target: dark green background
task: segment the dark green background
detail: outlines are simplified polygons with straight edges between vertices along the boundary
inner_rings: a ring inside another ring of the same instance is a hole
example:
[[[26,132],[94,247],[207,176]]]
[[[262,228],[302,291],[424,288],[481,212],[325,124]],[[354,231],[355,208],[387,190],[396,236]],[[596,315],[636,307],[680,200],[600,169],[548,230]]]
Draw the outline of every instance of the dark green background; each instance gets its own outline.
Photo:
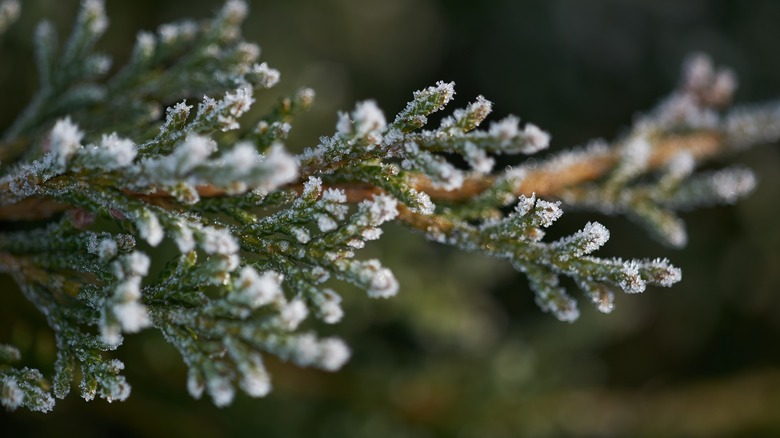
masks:
[[[152,331],[129,337],[117,355],[125,361],[133,392],[126,403],[85,402],[74,392],[49,415],[0,411],[1,436],[253,436],[360,437],[665,436],[780,436],[780,225],[777,220],[780,185],[780,155],[774,144],[729,159],[755,169],[760,183],[754,195],[736,205],[686,213],[691,243],[683,250],[666,250],[626,220],[571,212],[551,229],[551,237],[574,231],[592,219],[608,225],[613,237],[599,256],[667,257],[683,269],[683,281],[671,289],[652,289],[641,295],[618,297],[615,313],[603,316],[581,299],[582,318],[572,325],[558,322],[535,306],[523,276],[502,263],[440,247],[397,227],[390,227],[384,243],[369,247],[364,255],[382,258],[403,284],[398,298],[376,302],[344,287],[346,318],[340,325],[323,329],[344,337],[353,348],[353,360],[338,374],[302,369],[268,359],[276,391],[261,401],[240,395],[232,407],[218,410],[208,400],[192,401],[185,391],[185,370],[176,352]],[[319,92],[316,108],[296,121],[290,149],[314,145],[318,136],[332,132],[338,110],[349,110],[357,100],[375,97],[390,119],[416,91],[439,80],[456,81],[456,108],[482,94],[495,103],[496,117],[512,113],[553,133],[553,149],[570,148],[596,137],[615,138],[675,85],[681,61],[691,51],[704,51],[736,70],[740,80],[739,102],[769,101],[780,95],[780,2],[773,0],[495,0],[491,1],[397,0],[252,1],[244,35],[263,46],[263,59],[283,72],[280,86],[257,96],[260,107],[305,84]],[[36,87],[29,44],[34,22],[46,15],[63,31],[74,17],[76,1],[26,0],[22,19],[0,40],[0,128],[8,125]],[[149,29],[182,16],[207,17],[219,1],[107,1],[111,25],[102,46],[121,64],[138,29]],[[28,362],[50,372],[54,356],[51,335],[33,307],[23,301],[8,277],[0,277],[0,342],[15,342]]]

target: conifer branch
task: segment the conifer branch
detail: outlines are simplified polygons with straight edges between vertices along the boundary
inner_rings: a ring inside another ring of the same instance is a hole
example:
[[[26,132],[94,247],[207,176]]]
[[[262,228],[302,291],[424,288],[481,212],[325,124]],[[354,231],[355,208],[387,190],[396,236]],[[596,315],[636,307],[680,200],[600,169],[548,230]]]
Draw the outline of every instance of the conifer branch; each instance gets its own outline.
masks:
[[[416,92],[406,107],[389,122],[374,100],[358,102],[352,111],[338,114],[335,132],[296,156],[285,149],[294,116],[312,106],[314,94],[308,88],[280,101],[268,114],[249,122],[247,113],[261,92],[279,82],[279,72],[259,60],[259,48],[241,38],[240,25],[248,10],[244,1],[228,0],[210,21],[162,25],[156,33],[140,32],[128,62],[109,78],[109,58],[92,50],[108,24],[101,0],[84,0],[71,35],[59,49],[54,29],[44,22],[35,34],[40,89],[14,123],[4,131],[0,145],[0,221],[43,221],[0,233],[0,271],[12,277],[26,298],[44,315],[56,338],[57,357],[51,386],[37,370],[14,367],[19,355],[13,346],[0,346],[0,401],[8,409],[48,410],[78,382],[83,399],[125,400],[131,389],[121,373],[125,365],[110,356],[127,335],[146,329],[158,330],[179,352],[188,368],[187,389],[195,399],[207,393],[217,407],[231,404],[238,388],[251,397],[265,396],[272,388],[262,357],[271,355],[297,364],[335,371],[349,359],[350,349],[340,338],[319,336],[307,322],[310,318],[334,325],[344,317],[337,285],[349,282],[373,298],[390,298],[402,288],[395,276],[380,260],[355,257],[368,242],[381,238],[383,224],[397,220],[437,242],[504,260],[526,275],[540,307],[562,321],[575,321],[580,313],[575,300],[560,282],[568,277],[601,312],[612,312],[615,293],[638,293],[650,286],[670,287],[681,279],[681,272],[666,259],[601,258],[593,254],[610,238],[607,228],[589,221],[581,230],[554,241],[544,241],[545,230],[563,214],[561,205],[628,215],[670,246],[683,246],[687,237],[676,210],[735,201],[750,192],[756,180],[748,169],[736,168],[702,174],[695,167],[704,161],[780,138],[780,111],[776,104],[727,110],[736,84],[733,74],[699,55],[688,60],[680,86],[611,147],[600,141],[575,151],[559,153],[535,165],[521,163],[503,172],[493,172],[497,155],[531,155],[548,147],[550,135],[512,115],[481,128],[493,106],[482,96],[430,127],[427,119],[455,99],[454,83],[440,82]],[[0,5],[0,30],[13,14],[13,1]],[[168,259],[154,248],[168,240],[179,252]],[[166,266],[158,275],[149,270],[153,258]]]

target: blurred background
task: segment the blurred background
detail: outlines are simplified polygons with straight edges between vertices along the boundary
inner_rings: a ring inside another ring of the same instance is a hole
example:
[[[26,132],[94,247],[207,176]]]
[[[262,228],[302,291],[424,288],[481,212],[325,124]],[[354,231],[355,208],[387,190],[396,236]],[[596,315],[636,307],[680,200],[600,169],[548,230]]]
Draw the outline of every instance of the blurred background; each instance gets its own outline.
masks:
[[[601,314],[580,297],[581,317],[575,324],[562,323],[537,309],[524,277],[503,263],[437,246],[400,227],[388,227],[386,239],[364,251],[363,257],[378,257],[394,270],[402,285],[399,297],[379,302],[343,286],[346,316],[342,324],[322,329],[347,339],[354,357],[342,371],[332,374],[267,359],[275,389],[266,399],[256,400],[240,395],[232,407],[217,410],[208,400],[191,400],[185,389],[186,370],[176,352],[153,330],[129,337],[116,355],[127,364],[126,374],[134,390],[127,402],[110,405],[102,400],[84,403],[75,390],[48,415],[0,411],[0,433],[4,436],[196,436],[339,437],[696,436],[719,437],[780,436],[780,207],[780,154],[773,144],[728,159],[754,169],[760,182],[754,194],[736,205],[686,213],[690,245],[681,251],[664,248],[624,219],[569,212],[550,231],[550,238],[581,228],[588,220],[599,220],[612,231],[612,238],[598,256],[667,257],[683,270],[683,281],[670,289],[651,289],[637,296],[618,296],[613,314]],[[456,81],[457,97],[451,109],[463,106],[480,94],[495,102],[493,119],[512,113],[551,132],[553,151],[582,144],[595,137],[617,138],[642,110],[650,108],[675,85],[682,60],[692,51],[709,52],[718,64],[732,66],[741,80],[737,102],[769,101],[780,96],[780,2],[773,0],[460,0],[252,0],[244,35],[263,47],[263,59],[283,73],[281,85],[256,96],[261,106],[306,85],[318,91],[315,109],[297,119],[289,146],[294,149],[315,145],[319,136],[332,133],[338,110],[350,110],[358,99],[375,98],[389,118],[403,107],[413,92],[439,80]],[[25,0],[21,19],[0,41],[0,126],[7,126],[36,88],[30,42],[35,22],[46,16],[64,33],[75,15],[77,1]],[[111,25],[101,47],[122,64],[137,32],[183,17],[207,18],[221,3],[216,0],[111,0],[106,3]],[[0,278],[0,341],[20,345],[25,363],[51,373],[54,356],[52,336],[41,316],[21,297],[9,277]]]

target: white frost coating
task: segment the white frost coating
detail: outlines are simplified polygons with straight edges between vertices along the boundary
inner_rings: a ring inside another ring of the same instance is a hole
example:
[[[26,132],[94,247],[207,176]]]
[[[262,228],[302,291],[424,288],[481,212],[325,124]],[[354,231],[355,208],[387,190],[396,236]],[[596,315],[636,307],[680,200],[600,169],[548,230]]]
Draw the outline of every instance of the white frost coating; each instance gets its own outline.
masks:
[[[356,238],[352,238],[348,240],[347,239],[346,245],[352,248],[357,249],[361,249],[365,247],[365,242],[362,240]]]
[[[222,125],[221,130],[226,131],[238,129],[240,127],[236,119],[250,109],[255,100],[252,96],[252,88],[248,85],[237,88],[233,93],[227,92],[220,103],[227,111],[227,115],[222,114],[218,116],[218,120]]]
[[[486,174],[491,172],[495,164],[495,160],[492,158],[487,156],[486,152],[482,149],[478,148],[477,145],[472,142],[466,142],[464,149],[465,155],[464,157],[475,172]]]
[[[744,169],[726,169],[715,173],[712,177],[712,185],[719,198],[725,202],[729,203],[733,203],[741,197],[750,192],[755,188],[756,182],[756,178],[752,171]]]
[[[259,58],[261,51],[260,47],[256,44],[243,41],[238,43],[235,50],[239,55],[242,62],[247,63],[253,62]]]
[[[374,227],[370,227],[362,230],[361,235],[362,238],[367,241],[378,240],[382,234],[382,229]]]
[[[368,100],[357,103],[355,109],[352,114],[355,126],[356,134],[359,137],[363,137],[371,133],[376,133],[382,130],[386,127],[386,122],[384,114],[373,100]]]
[[[162,240],[164,236],[164,232],[159,220],[155,214],[145,209],[138,217],[135,222],[137,228],[141,237],[148,242],[151,246],[156,247]]]
[[[569,297],[565,297],[566,302],[565,305],[557,307],[553,311],[555,317],[561,321],[566,322],[572,323],[576,321],[580,316],[580,312],[575,300]]]
[[[561,201],[551,202],[540,199],[536,201],[534,214],[542,227],[549,227],[555,221],[560,218],[563,213],[559,206]]]
[[[264,62],[260,64],[255,64],[252,66],[251,73],[260,77],[259,83],[262,87],[266,88],[270,88],[276,85],[280,79],[280,73],[278,70],[268,67],[267,63]]]
[[[70,116],[57,121],[54,126],[50,134],[49,148],[51,156],[58,169],[64,170],[71,158],[81,146],[81,141],[83,137],[83,132],[71,121]]]
[[[446,191],[451,191],[456,190],[462,187],[464,178],[464,174],[450,163],[446,161],[436,161],[431,159],[426,162],[427,167],[426,171],[433,177],[432,185],[437,188],[441,188]]]
[[[15,378],[8,376],[0,380],[0,404],[11,412],[23,404],[25,396],[24,393],[18,385]]]
[[[329,293],[326,299],[319,304],[319,313],[325,323],[330,324],[338,323],[342,318],[344,313],[340,304],[341,298],[335,293],[328,291]]]
[[[121,264],[124,275],[131,276],[138,276],[142,277],[147,275],[150,264],[150,259],[145,253],[138,251],[133,251],[133,252],[123,257],[121,261]]]
[[[18,18],[20,14],[21,8],[20,4],[18,0],[4,0],[0,5],[0,33],[4,32],[7,27],[14,22]]]
[[[209,377],[206,383],[207,389],[209,394],[212,398],[213,403],[218,407],[223,407],[229,405],[233,400],[235,395],[235,391],[228,378],[223,376],[215,375]]]
[[[109,238],[98,240],[96,236],[92,236],[89,241],[88,250],[91,254],[97,255],[102,260],[107,260],[112,258],[117,255],[118,250],[117,243],[113,239]]]
[[[714,74],[714,67],[710,57],[702,53],[695,53],[688,57],[685,62],[683,68],[683,86],[688,89],[695,90],[705,88],[709,85],[713,78]]]
[[[680,152],[670,161],[667,170],[667,175],[664,177],[671,178],[676,181],[679,181],[692,174],[696,164],[695,158],[689,152]]]
[[[519,119],[515,116],[510,115],[497,122],[492,122],[488,130],[488,134],[496,138],[501,141],[502,146],[506,146],[508,144],[520,133],[519,124]]]
[[[242,378],[240,382],[240,386],[246,393],[252,397],[262,397],[268,394],[271,390],[271,386],[270,377],[261,363],[255,362],[250,369],[243,373]]]
[[[184,254],[194,249],[196,242],[193,232],[189,225],[183,221],[179,221],[177,225],[173,230],[173,239],[180,252]]]
[[[624,262],[621,268],[621,278],[619,282],[620,287],[627,293],[638,293],[643,292],[646,288],[646,283],[641,277],[639,273],[640,266],[638,262],[633,260],[629,260]]]
[[[338,115],[338,120],[336,126],[337,132],[342,134],[347,135],[351,134],[352,130],[352,121],[347,113],[339,112]]]
[[[230,21],[230,22],[237,23],[243,20],[246,16],[248,12],[248,7],[245,1],[241,0],[230,0],[226,2],[220,14]]]
[[[646,170],[652,150],[652,146],[645,135],[638,135],[628,140],[623,146],[621,152],[621,161],[617,169],[616,174],[619,181],[624,181],[632,178],[640,174]]]
[[[299,227],[293,227],[290,231],[297,241],[304,244],[309,242],[311,238],[309,232],[305,228]]]
[[[135,145],[132,140],[118,137],[117,133],[113,133],[109,135],[103,135],[99,147],[106,159],[106,168],[110,169],[122,167],[130,165],[135,158],[137,153]]]
[[[142,31],[137,34],[136,38],[136,42],[135,51],[140,58],[145,59],[151,58],[154,52],[156,44],[155,38],[153,34],[146,31]]]
[[[128,333],[134,333],[152,324],[146,307],[140,303],[141,294],[140,285],[141,277],[137,276],[130,276],[118,283],[115,289],[113,299],[118,302],[111,309],[122,330]]]
[[[82,4],[82,10],[88,19],[87,21],[88,25],[88,29],[91,33],[98,34],[102,34],[108,26],[108,20],[105,13],[104,2],[101,0],[84,0]]]
[[[524,153],[531,154],[547,148],[550,142],[550,134],[542,130],[534,124],[528,123],[524,128],[523,133],[526,139],[526,146],[523,150]]]
[[[273,144],[266,154],[262,162],[265,168],[272,172],[257,187],[264,190],[271,190],[295,180],[298,175],[298,164],[294,157],[287,152],[281,144]]]
[[[319,214],[316,216],[317,222],[317,226],[321,232],[327,232],[335,230],[338,226],[335,220],[329,216],[325,214]]]
[[[588,222],[582,230],[569,237],[569,238],[576,242],[582,254],[589,254],[601,247],[610,239],[610,231],[603,225],[597,222]]]
[[[535,192],[529,198],[524,195],[519,196],[517,205],[515,206],[515,210],[521,217],[526,215],[533,208],[536,203]]]
[[[238,267],[240,263],[240,257],[236,254],[229,254],[227,255],[216,255],[214,261],[214,265],[219,273],[227,273],[235,271]]]
[[[167,161],[170,170],[175,174],[181,175],[187,173],[197,166],[201,164],[217,149],[217,145],[210,137],[189,133],[183,142],[179,144],[174,152]]]
[[[151,325],[151,320],[145,306],[137,301],[129,301],[129,302],[118,304],[113,307],[113,311],[123,331],[127,333],[134,333]]]
[[[464,114],[459,114],[456,110],[455,118],[458,120],[464,116],[469,115],[477,118],[480,122],[492,112],[492,107],[493,103],[480,94],[476,99],[476,101],[470,104],[466,109]]]
[[[341,368],[349,359],[351,354],[348,346],[341,339],[335,338],[326,338],[321,341],[320,346],[320,367],[328,371],[335,371]]]
[[[589,254],[601,247],[608,241],[610,234],[607,228],[598,222],[588,222],[583,229],[569,236],[563,238],[553,243],[552,247],[556,249],[563,249],[561,256],[566,257],[572,256],[579,257],[585,254]]]
[[[415,98],[418,97],[418,94],[437,94],[442,96],[444,101],[443,104],[444,105],[448,104],[453,98],[455,94],[454,82],[446,83],[442,81],[438,81],[434,87],[430,87],[422,92],[415,92]]]
[[[114,290],[114,298],[123,303],[138,300],[141,296],[140,286],[141,278],[137,276],[131,276],[119,282]]]
[[[388,221],[395,219],[399,213],[397,206],[397,200],[391,196],[385,195],[377,195],[370,201],[364,201],[368,207],[368,214],[369,224],[373,226],[378,226]]]
[[[187,380],[187,389],[189,393],[193,398],[198,399],[201,397],[205,388],[204,382],[202,376],[198,371],[193,368],[189,368]]]
[[[670,287],[675,283],[679,282],[682,278],[682,271],[676,267],[670,266],[668,259],[657,258],[648,263],[649,267],[655,271],[654,274],[653,280],[658,284],[665,287]]]
[[[161,40],[164,44],[169,45],[178,39],[179,33],[179,27],[174,24],[164,24],[159,26],[158,30]]]
[[[413,206],[413,211],[420,214],[428,215],[432,214],[435,210],[435,206],[430,197],[427,193],[420,191],[416,191],[415,189],[411,189],[410,192],[415,198],[417,204]]]
[[[239,276],[234,285],[238,300],[243,303],[254,309],[277,300],[282,296],[282,291],[281,286],[282,276],[274,271],[267,271],[260,275],[256,272],[254,268],[248,266],[241,269]]]
[[[248,142],[239,142],[229,151],[222,156],[222,159],[226,166],[232,169],[239,174],[245,174],[254,167],[260,158],[254,146]]]
[[[346,203],[347,199],[345,191],[342,189],[337,189],[329,188],[324,191],[322,198],[323,201],[328,201],[338,203]]]
[[[305,333],[295,339],[295,342],[293,346],[294,360],[297,365],[304,367],[314,364],[320,355],[320,345],[316,337],[310,333]]]
[[[318,177],[310,176],[304,184],[302,193],[302,197],[310,197],[319,196],[322,190],[322,180]]]
[[[91,145],[81,150],[80,154],[84,159],[85,163],[85,167],[94,169],[113,170],[128,166],[133,163],[137,153],[135,144],[131,140],[118,137],[116,133],[107,135],[103,135],[99,145]]]
[[[283,307],[280,312],[281,323],[289,330],[295,330],[308,315],[308,309],[303,301],[299,298],[295,298]]]
[[[236,253],[239,249],[238,243],[228,230],[217,228],[210,227],[205,227],[198,231],[198,237],[202,248],[206,253],[211,254],[231,255]]]
[[[363,271],[359,273],[360,276],[367,278],[369,286],[367,292],[370,297],[375,298],[388,298],[396,295],[399,289],[399,285],[393,273],[387,268],[381,266],[378,260],[368,260],[362,264]]]

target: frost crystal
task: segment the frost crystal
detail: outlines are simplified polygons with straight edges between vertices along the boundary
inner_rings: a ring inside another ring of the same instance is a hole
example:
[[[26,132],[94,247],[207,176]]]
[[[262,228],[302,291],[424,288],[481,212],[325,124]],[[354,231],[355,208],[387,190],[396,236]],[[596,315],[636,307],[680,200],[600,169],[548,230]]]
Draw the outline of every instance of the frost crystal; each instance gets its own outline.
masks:
[[[519,134],[519,119],[515,116],[508,116],[497,122],[492,122],[489,129],[489,133],[490,135],[498,138],[502,143],[507,144]]]
[[[249,395],[253,397],[262,397],[268,394],[271,390],[271,383],[268,374],[262,366],[255,366],[243,374],[240,384],[241,388]]]
[[[88,246],[88,251],[92,254],[96,255],[103,260],[107,260],[116,256],[118,248],[116,241],[110,238],[106,238],[98,241],[97,236],[91,236]]]
[[[645,291],[646,285],[639,274],[640,265],[635,261],[627,261],[623,263],[621,270],[622,277],[620,283],[621,288],[628,293],[639,293]]]
[[[194,134],[188,134],[184,141],[180,143],[173,154],[168,159],[163,161],[167,167],[167,171],[182,175],[187,173],[197,166],[204,162],[216,149],[216,143],[210,138]]]
[[[187,384],[187,388],[189,393],[193,398],[198,399],[202,396],[205,386],[202,375],[193,368],[190,368],[188,372]]]
[[[304,244],[310,241],[311,238],[309,232],[304,228],[298,227],[294,227],[290,229],[292,234],[296,239],[297,241]]]
[[[370,133],[378,132],[385,128],[386,122],[383,112],[380,110],[375,101],[371,100],[367,100],[357,104],[353,114],[356,131],[356,135],[359,137],[363,137]]]
[[[386,195],[378,195],[374,197],[373,201],[367,201],[369,216],[369,223],[373,226],[378,226],[386,222],[394,219],[398,214],[397,202],[396,199]]]
[[[320,214],[316,216],[318,229],[322,232],[327,232],[332,231],[336,229],[338,225],[331,217],[325,214]]]
[[[151,322],[149,315],[145,306],[136,301],[129,301],[129,302],[118,304],[113,308],[114,313],[121,326],[123,331],[127,333],[134,333],[139,331],[144,328],[149,326]]]
[[[255,148],[251,143],[246,142],[242,142],[236,144],[231,150],[224,154],[222,158],[225,164],[230,168],[234,169],[237,173],[242,174],[247,173],[259,160],[259,156]]]
[[[345,203],[347,200],[344,190],[338,189],[329,188],[324,191],[322,198],[323,201],[328,201],[338,203]]]
[[[144,210],[135,222],[140,236],[148,242],[153,247],[158,245],[162,240],[164,236],[164,232],[159,220],[155,214],[148,211],[149,210]]]
[[[320,364],[323,369],[330,371],[335,371],[341,368],[350,358],[350,351],[346,344],[341,339],[335,338],[328,338],[323,340],[322,341],[320,347]]]
[[[528,142],[528,147],[524,149],[524,152],[529,154],[537,152],[540,150],[545,149],[549,146],[550,139],[550,135],[533,124],[528,123],[525,127],[523,133],[525,135]]]
[[[224,407],[232,403],[235,395],[235,391],[228,378],[219,375],[215,375],[208,378],[206,385],[209,394],[212,398],[214,404],[218,407]]]
[[[24,393],[13,378],[9,377],[4,377],[0,382],[0,403],[7,409],[12,411],[22,405],[25,397]]]
[[[270,174],[265,181],[258,185],[258,188],[262,190],[270,190],[275,189],[294,180],[298,175],[298,164],[294,157],[285,151],[281,144],[275,144],[270,148],[262,162],[265,168],[269,170]]]
[[[254,64],[251,71],[252,74],[260,78],[259,82],[262,87],[266,88],[270,88],[276,85],[280,78],[280,73],[278,70],[268,67],[267,63],[264,62],[260,64]]]
[[[342,308],[340,304],[340,298],[336,297],[330,297],[320,304],[319,310],[321,315],[324,322],[328,324],[334,324],[339,322],[342,318],[344,314]]]
[[[236,295],[238,300],[252,308],[257,308],[279,299],[282,295],[281,282],[282,276],[273,271],[267,271],[260,275],[251,267],[244,267],[240,272],[239,277],[235,282]]]
[[[369,281],[368,295],[373,298],[388,298],[396,295],[399,289],[399,285],[393,273],[387,268],[381,266],[377,260],[370,260],[363,264],[364,271],[360,275],[368,277]]]
[[[83,137],[83,132],[79,130],[78,126],[72,123],[69,117],[57,121],[54,126],[50,134],[49,146],[50,152],[58,169],[64,170],[67,166],[71,158],[81,146],[81,141]]]
[[[308,309],[302,299],[297,298],[286,304],[281,310],[280,315],[282,323],[289,330],[295,330],[301,322],[308,316]]]
[[[733,203],[745,194],[750,192],[755,188],[756,182],[754,174],[750,171],[722,171],[713,175],[712,180],[714,188],[718,196],[726,203]]]
[[[4,32],[7,27],[15,21],[19,17],[21,8],[20,4],[18,0],[4,0],[0,5],[0,33]]]
[[[186,253],[194,249],[196,243],[193,231],[187,224],[182,221],[179,221],[178,226],[174,228],[173,233],[173,237],[176,244],[178,248],[181,253]]]
[[[209,254],[214,254],[229,255],[234,254],[238,251],[239,247],[238,243],[228,230],[211,227],[204,227],[199,234],[201,246],[204,251]]]
[[[535,214],[539,221],[542,227],[548,227],[562,215],[562,211],[559,206],[561,201],[552,202],[541,200],[537,200],[535,206]]]

